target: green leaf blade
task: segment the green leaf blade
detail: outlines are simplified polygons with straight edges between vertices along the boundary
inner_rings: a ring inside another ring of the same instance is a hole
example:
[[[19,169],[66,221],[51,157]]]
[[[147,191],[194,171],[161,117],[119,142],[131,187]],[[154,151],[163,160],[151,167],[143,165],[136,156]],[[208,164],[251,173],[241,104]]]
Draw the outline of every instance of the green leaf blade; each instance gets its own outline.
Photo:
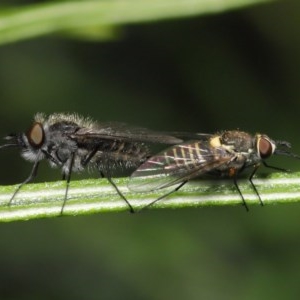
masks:
[[[99,34],[104,38],[110,35],[114,28],[121,25],[150,22],[169,19],[193,17],[204,14],[225,12],[224,11],[241,8],[251,5],[273,1],[271,0],[229,0],[225,1],[221,0],[149,0],[142,1],[134,0],[129,1],[119,0],[113,1],[85,1],[81,2],[75,1],[29,5],[11,9],[6,8],[0,11],[0,44],[4,44],[18,41],[53,33],[79,30],[82,33],[86,29],[88,35],[93,27],[93,34],[96,35],[95,27],[99,27]]]

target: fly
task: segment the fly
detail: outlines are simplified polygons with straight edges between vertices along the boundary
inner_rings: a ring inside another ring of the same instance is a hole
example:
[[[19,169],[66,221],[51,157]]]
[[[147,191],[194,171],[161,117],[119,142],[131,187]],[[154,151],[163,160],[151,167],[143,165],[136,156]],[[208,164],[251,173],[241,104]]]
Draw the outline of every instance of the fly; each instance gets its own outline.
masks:
[[[211,175],[218,178],[225,177],[233,178],[234,184],[242,199],[244,205],[247,211],[249,210],[246,202],[238,185],[237,181],[238,175],[248,168],[253,168],[248,179],[262,206],[263,202],[252,180],[261,163],[266,167],[282,171],[286,170],[268,165],[265,160],[273,155],[285,155],[300,159],[300,156],[294,154],[289,151],[291,147],[289,143],[284,141],[274,141],[264,134],[251,135],[245,132],[234,130],[232,131],[225,131],[214,135],[206,134],[196,134],[194,139],[180,143],[169,148],[150,158],[136,169],[131,176],[129,183],[129,188],[134,191],[139,192],[146,192],[178,185],[174,189],[144,207],[148,207],[178,190],[187,182],[191,179],[207,175]],[[145,180],[140,181],[142,177],[150,181]]]
[[[11,134],[5,137],[8,142],[0,147],[0,148],[11,147],[17,147],[21,150],[21,154],[24,159],[34,163],[31,172],[27,179],[19,185],[9,201],[9,206],[23,185],[29,183],[36,177],[40,161],[47,159],[51,167],[59,167],[62,171],[63,179],[67,181],[64,201],[61,210],[62,213],[66,203],[71,176],[72,172],[81,172],[87,167],[93,167],[97,169],[102,177],[105,177],[115,189],[118,194],[127,204],[131,212],[134,212],[133,208],[125,197],[118,188],[111,178],[113,170],[118,167],[125,168],[136,168],[149,157],[149,150],[145,143],[155,143],[174,144],[182,141],[180,139],[161,133],[156,132],[141,128],[132,128],[122,123],[96,123],[89,119],[82,118],[76,114],[53,114],[48,116],[40,113],[35,116],[34,121],[30,128],[25,132],[15,134]]]

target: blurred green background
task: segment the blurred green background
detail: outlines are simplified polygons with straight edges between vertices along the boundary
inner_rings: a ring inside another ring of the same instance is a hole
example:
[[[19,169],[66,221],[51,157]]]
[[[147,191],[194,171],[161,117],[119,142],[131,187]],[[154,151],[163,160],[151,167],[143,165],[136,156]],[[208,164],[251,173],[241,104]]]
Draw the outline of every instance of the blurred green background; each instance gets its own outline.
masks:
[[[60,34],[0,46],[0,135],[28,129],[35,112],[75,112],[102,121],[119,121],[160,130],[176,130],[196,132],[213,132],[225,129],[240,129],[251,132],[263,132],[275,139],[288,140],[293,144],[294,152],[300,153],[299,127],[300,93],[300,2],[296,0],[270,3],[219,14],[133,25],[120,27],[114,39],[98,42],[85,41]],[[270,206],[251,206],[248,214],[241,206],[170,210],[153,210],[137,215],[126,213],[101,214],[84,217],[69,217],[0,224],[0,299],[249,299],[298,299],[300,292],[299,280],[300,270],[300,204]],[[12,184],[20,182],[29,175],[31,165],[21,159],[17,151],[6,149],[0,155],[1,167],[0,184]],[[61,177],[58,170],[50,170],[45,162],[36,181],[57,180]],[[300,163],[284,157],[272,160],[273,164],[299,171]]]

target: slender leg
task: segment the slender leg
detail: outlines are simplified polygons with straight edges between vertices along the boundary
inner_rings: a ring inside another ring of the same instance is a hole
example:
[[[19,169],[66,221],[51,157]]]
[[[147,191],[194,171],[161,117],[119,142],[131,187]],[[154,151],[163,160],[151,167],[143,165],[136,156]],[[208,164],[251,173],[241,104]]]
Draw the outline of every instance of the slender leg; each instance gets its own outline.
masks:
[[[126,198],[118,188],[111,178],[112,177],[107,176],[102,172],[104,171],[100,171],[100,173],[101,177],[105,177],[114,188],[117,192],[120,197],[125,201],[128,206],[131,213],[135,213],[135,211],[132,206]]]
[[[44,155],[45,155],[47,159],[51,161],[58,166],[61,166],[62,165],[60,161],[59,161],[55,158],[48,152],[47,151],[42,149],[43,150],[41,150]]]
[[[63,213],[63,211],[66,204],[68,194],[70,179],[71,179],[71,175],[74,163],[75,153],[72,153],[70,161],[70,166],[69,164],[68,172],[63,174],[63,178],[67,179],[66,180],[66,187],[64,200],[63,204],[61,208],[61,216]]]
[[[261,205],[262,207],[264,204],[258,191],[256,187],[253,182],[253,178],[260,165],[258,164],[256,165],[254,165],[254,169],[252,173],[251,173],[249,177],[249,181],[258,198]],[[238,186],[237,182],[237,178],[235,176],[234,181],[234,183],[243,201],[243,205],[244,205],[247,211],[249,211],[249,209],[241,192]],[[280,171],[287,172],[290,171],[282,168],[281,168],[268,165],[265,161],[262,161],[263,165],[268,168],[274,169]]]
[[[22,187],[24,185],[30,182],[36,177],[39,164],[39,160],[36,160],[34,163],[33,167],[30,174],[27,179],[18,186],[10,200],[8,204],[8,206],[10,206],[12,202],[16,195]]]
[[[249,178],[249,181],[252,187],[259,199],[261,206],[265,205],[264,204],[257,189],[252,180],[253,178],[253,177],[258,169],[260,165],[256,165],[255,167],[254,165],[254,169]]]
[[[148,204],[139,210],[138,212],[140,212],[146,209],[147,209],[154,204],[159,201],[163,199],[177,191],[184,185],[187,183],[187,180],[183,182],[173,190],[165,194]]]
[[[248,206],[240,189],[237,183],[237,178],[236,176],[232,179],[234,179],[234,184],[237,190],[240,195],[240,196],[242,199],[242,203],[245,207],[245,208],[248,213],[249,209]]]
[[[259,164],[255,165],[254,164],[254,169],[250,175],[249,177],[249,181],[258,198],[261,205],[262,207],[264,204],[256,187],[253,182],[253,177],[260,166]],[[234,182],[235,186],[239,193],[242,199],[244,205],[246,209],[246,211],[249,211],[249,208],[239,187],[237,183],[237,178],[235,175],[234,180]]]
[[[98,151],[99,149],[98,145],[96,148],[95,146],[95,149],[90,152],[87,156],[82,162],[82,165],[85,167],[95,155]]]
[[[265,167],[280,171],[285,172],[290,172],[290,170],[278,167],[268,165],[264,160],[263,162],[262,162]]]

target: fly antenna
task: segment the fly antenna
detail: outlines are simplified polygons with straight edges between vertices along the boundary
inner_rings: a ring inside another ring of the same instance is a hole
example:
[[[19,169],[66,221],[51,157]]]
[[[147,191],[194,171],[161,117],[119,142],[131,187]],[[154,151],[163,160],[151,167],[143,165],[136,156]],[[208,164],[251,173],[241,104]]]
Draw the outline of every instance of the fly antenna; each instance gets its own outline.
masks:
[[[282,141],[278,140],[280,141],[276,141],[276,145],[285,147],[290,149],[291,147],[291,143],[290,143],[286,141]]]
[[[275,150],[274,154],[279,155],[283,155],[292,157],[298,159],[300,159],[300,155],[298,155],[289,151],[291,148],[291,144],[289,142],[285,141],[276,141],[277,148]],[[278,148],[280,147],[282,147],[283,148]]]
[[[0,145],[0,149],[5,148],[12,147],[16,147],[19,145],[15,143],[16,144],[8,144]]]
[[[15,141],[6,144],[0,145],[0,149],[2,148],[15,147],[19,146],[19,145],[16,140],[17,139],[17,135],[15,134],[11,134],[7,136],[3,138],[3,139],[8,141],[13,140]]]

